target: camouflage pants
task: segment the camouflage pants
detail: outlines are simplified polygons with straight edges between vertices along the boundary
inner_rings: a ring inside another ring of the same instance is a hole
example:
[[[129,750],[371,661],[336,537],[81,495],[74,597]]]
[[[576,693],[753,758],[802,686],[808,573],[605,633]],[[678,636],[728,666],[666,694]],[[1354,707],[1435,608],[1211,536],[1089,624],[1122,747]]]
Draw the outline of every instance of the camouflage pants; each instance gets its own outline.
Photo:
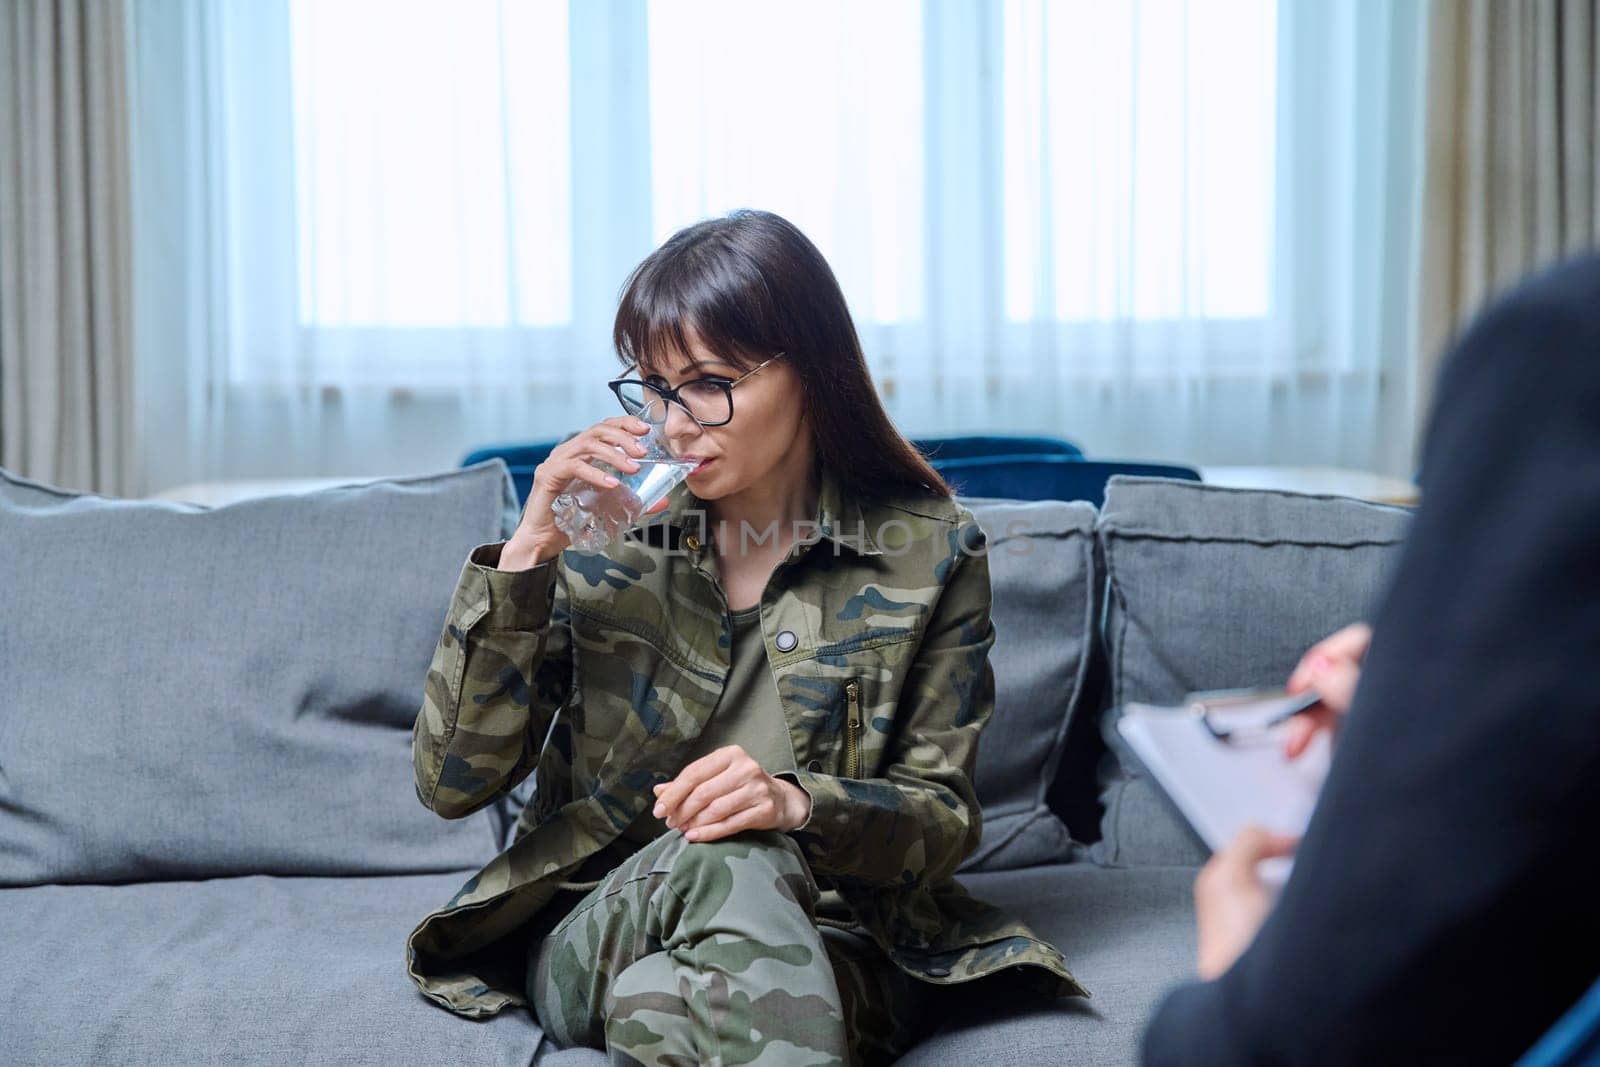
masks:
[[[818,886],[801,851],[787,834],[768,830],[743,831],[715,841],[691,842],[673,828],[618,864],[588,893],[564,889],[539,913],[529,945],[527,991],[531,1011],[557,1046],[608,1049],[612,1063],[653,1065],[830,1064],[872,1065],[894,1062],[921,1034],[939,988],[901,973],[866,934],[814,922]]]

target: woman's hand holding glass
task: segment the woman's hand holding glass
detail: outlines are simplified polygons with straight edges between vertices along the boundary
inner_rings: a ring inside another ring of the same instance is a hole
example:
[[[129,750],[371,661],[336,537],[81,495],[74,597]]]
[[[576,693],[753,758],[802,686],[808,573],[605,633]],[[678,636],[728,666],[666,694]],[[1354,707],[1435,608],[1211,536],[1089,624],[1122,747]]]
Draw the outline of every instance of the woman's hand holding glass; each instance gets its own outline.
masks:
[[[638,439],[650,431],[649,423],[634,416],[622,415],[604,419],[556,446],[534,472],[532,485],[517,529],[503,549],[499,570],[521,570],[549,560],[571,544],[570,538],[556,524],[552,504],[575,477],[602,489],[617,485],[616,479],[590,462],[599,459],[628,473],[640,469],[636,458],[647,451]],[[664,498],[646,512],[651,514],[670,506],[670,501]]]
[[[693,841],[715,840],[747,829],[791,830],[804,824],[810,816],[810,796],[800,787],[770,775],[740,745],[725,745],[688,764],[673,780],[653,786],[657,801],[652,813]]]

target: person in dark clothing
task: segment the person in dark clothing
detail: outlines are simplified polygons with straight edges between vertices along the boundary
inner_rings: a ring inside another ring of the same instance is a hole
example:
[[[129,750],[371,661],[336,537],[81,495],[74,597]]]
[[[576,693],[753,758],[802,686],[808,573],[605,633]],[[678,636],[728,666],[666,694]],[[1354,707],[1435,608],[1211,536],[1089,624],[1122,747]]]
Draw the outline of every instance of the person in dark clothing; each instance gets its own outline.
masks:
[[[1149,1067],[1195,1064],[1508,1063],[1525,1051],[1600,976],[1600,564],[1600,256],[1587,256],[1541,272],[1497,301],[1474,321],[1445,360],[1424,439],[1420,508],[1378,612],[1319,804],[1299,845],[1251,831],[1215,856],[1196,887],[1204,980],[1171,990],[1147,1025],[1141,1054]],[[1250,919],[1253,900],[1268,900],[1254,873],[1255,859],[1293,849],[1296,864],[1280,896]]]

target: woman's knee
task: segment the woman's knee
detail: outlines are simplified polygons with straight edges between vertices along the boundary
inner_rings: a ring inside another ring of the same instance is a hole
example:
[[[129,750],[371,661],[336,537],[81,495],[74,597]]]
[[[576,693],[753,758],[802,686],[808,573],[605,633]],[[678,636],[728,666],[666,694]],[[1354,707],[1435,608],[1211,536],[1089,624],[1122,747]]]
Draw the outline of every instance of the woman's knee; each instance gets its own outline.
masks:
[[[746,829],[709,841],[691,841],[683,838],[683,846],[675,865],[721,864],[756,856],[763,862],[782,867],[809,870],[808,866],[797,842],[787,833],[770,829]],[[681,831],[675,830],[671,832],[681,835]]]
[[[748,896],[763,888],[779,889],[804,904],[814,905],[820,891],[798,844],[787,834],[779,830],[749,829],[709,841],[690,842],[685,839],[681,848],[672,859],[669,881],[681,885],[695,883],[703,889],[720,887],[730,891],[739,882],[741,894]]]

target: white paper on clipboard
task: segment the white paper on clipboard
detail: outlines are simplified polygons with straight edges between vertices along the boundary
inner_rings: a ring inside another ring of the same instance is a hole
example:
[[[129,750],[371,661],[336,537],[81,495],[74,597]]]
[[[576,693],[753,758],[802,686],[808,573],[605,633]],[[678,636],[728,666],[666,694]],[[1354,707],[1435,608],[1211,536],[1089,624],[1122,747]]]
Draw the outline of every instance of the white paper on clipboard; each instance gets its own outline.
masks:
[[[1114,725],[1117,733],[1213,852],[1225,846],[1247,824],[1256,824],[1278,833],[1302,835],[1309,821],[1331,760],[1331,743],[1327,731],[1319,731],[1306,751],[1293,761],[1284,755],[1284,728],[1276,727],[1265,736],[1240,743],[1217,740],[1187,708],[1130,703],[1122,707]],[[1265,860],[1258,868],[1264,880],[1279,886],[1287,878],[1293,857]]]

